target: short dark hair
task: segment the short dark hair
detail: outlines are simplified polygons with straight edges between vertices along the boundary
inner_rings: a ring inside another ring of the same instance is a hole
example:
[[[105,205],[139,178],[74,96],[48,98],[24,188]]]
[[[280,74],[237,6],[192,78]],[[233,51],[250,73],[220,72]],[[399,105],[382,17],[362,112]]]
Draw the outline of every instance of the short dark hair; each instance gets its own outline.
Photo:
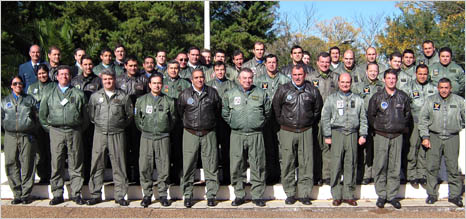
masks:
[[[433,41],[431,40],[425,40],[422,44],[423,47],[425,43],[426,44],[432,44],[433,47],[435,47],[435,45]]]
[[[413,50],[411,49],[405,49],[402,54],[403,56],[408,53],[415,55],[413,54],[415,54]]]
[[[267,59],[274,58],[275,58],[278,63],[278,57],[274,54],[268,54],[267,57],[266,55],[264,60],[267,61]]]
[[[80,62],[81,60],[81,64],[83,60],[87,59],[93,61],[91,56],[86,54],[87,55],[84,55],[82,56]]]
[[[16,75],[11,79],[10,84],[11,86],[13,84],[13,80],[16,78],[17,78],[22,82],[24,82],[22,78],[17,75]]]
[[[161,78],[162,83],[163,85],[163,75],[159,73],[153,73],[155,74],[151,74],[151,75],[148,79],[149,83],[151,83],[152,78],[156,78],[157,77]]]
[[[190,51],[194,50],[198,50],[200,53],[200,49],[199,48],[195,46],[191,46],[188,50],[188,53],[190,53]]]
[[[451,48],[447,47],[443,47],[439,50],[439,54],[443,52],[449,52],[451,57],[452,54],[452,52]]]
[[[126,52],[126,48],[122,45],[124,44],[119,43],[115,45],[117,46],[114,47],[114,51],[119,48],[122,47]]]
[[[387,69],[384,73],[384,80],[388,74],[393,74],[397,77],[395,78],[398,78],[398,72],[400,71],[391,68],[389,69]]]
[[[256,45],[263,45],[265,50],[265,44],[263,42],[257,41],[256,41],[253,46],[254,49]]]
[[[370,65],[376,65],[377,66],[377,70],[379,70],[379,65],[375,62],[371,62],[367,64],[366,69],[367,71]]]
[[[214,56],[219,53],[225,54],[226,56],[226,54],[225,50],[221,49],[220,49],[216,50],[216,52],[214,54]]]
[[[185,52],[179,52],[175,57],[175,59],[180,55],[182,54],[187,55],[187,53]]]
[[[60,53],[61,51],[57,46],[53,45],[49,47],[48,54],[52,54],[50,53],[54,50],[58,50]]]
[[[73,52],[74,55],[76,55],[78,51],[82,51],[80,50],[85,51],[84,49],[80,48],[76,48]]]
[[[193,73],[196,72],[201,72],[205,78],[205,74],[202,68],[197,68],[199,69],[194,69],[192,72],[190,78],[191,76],[191,80],[193,77]]]
[[[71,70],[70,66],[66,65],[60,65],[59,67],[58,65],[57,72],[61,71],[59,70],[64,70],[64,69],[68,70],[68,71],[71,76]]]
[[[241,68],[239,75],[238,73],[238,78],[239,78],[242,72],[246,72],[250,73],[254,75],[254,73],[250,68],[244,67],[245,68]]]
[[[138,62],[139,61],[135,58],[137,57],[131,56],[127,56],[127,58],[126,58],[124,63],[126,64],[124,65],[127,65],[129,61],[134,61]]]
[[[329,49],[329,53],[331,53],[331,50],[338,50],[338,53],[340,53],[340,51],[339,47],[335,46],[334,46]]]
[[[311,56],[309,52],[310,51],[303,51],[303,56],[306,55],[308,55],[310,58]]]
[[[233,57],[236,56],[240,55],[241,54],[244,58],[244,53],[240,50],[235,50],[233,53]]]
[[[146,59],[151,58],[155,63],[155,58],[153,56],[147,55],[149,56],[145,56],[143,61],[145,62]],[[158,53],[158,52],[157,51],[157,53]]]
[[[40,69],[47,71],[45,72],[49,72],[49,69],[47,65],[45,64],[39,64],[37,69],[37,73]]]
[[[318,61],[320,57],[326,58],[331,56],[330,55],[330,54],[326,52],[320,52],[318,55],[317,59]]]
[[[394,52],[390,54],[389,58],[390,62],[394,57],[399,57],[401,60],[402,56],[400,52]]]
[[[164,50],[159,50],[156,52],[156,56],[159,54],[157,53],[164,52],[166,54],[168,53]]]
[[[216,61],[214,64],[214,70],[215,68],[215,67],[220,66],[224,66],[225,70],[226,68],[226,66],[224,62],[220,61]]]
[[[294,53],[293,52],[293,50],[297,49],[301,49],[301,51],[303,51],[302,47],[299,46],[299,45],[296,45],[292,46],[292,47],[290,51],[290,54]]]
[[[202,53],[206,52],[210,53],[212,52],[208,49],[205,48],[201,50],[200,53]]]
[[[428,73],[429,71],[429,69],[427,65],[425,64],[420,64],[416,66],[416,74],[418,71],[418,69],[422,68],[423,69],[427,69]]]
[[[115,79],[116,75],[113,69],[109,68],[107,68],[105,69],[100,72],[100,76],[105,75],[111,76],[111,77]]]
[[[167,66],[171,64],[177,64],[179,69],[180,65],[178,61],[174,59],[172,60],[171,60],[167,62]]]
[[[443,83],[449,83],[451,87],[451,80],[445,77],[444,77],[440,79],[438,83],[438,84]]]
[[[303,63],[298,63],[298,64],[293,66],[292,69],[292,73],[294,69],[299,70],[299,69],[303,69],[304,73],[307,74],[307,72],[306,68],[305,68]]]
[[[112,50],[109,48],[105,48],[101,50],[100,55],[102,55],[106,52],[110,52],[112,55]]]

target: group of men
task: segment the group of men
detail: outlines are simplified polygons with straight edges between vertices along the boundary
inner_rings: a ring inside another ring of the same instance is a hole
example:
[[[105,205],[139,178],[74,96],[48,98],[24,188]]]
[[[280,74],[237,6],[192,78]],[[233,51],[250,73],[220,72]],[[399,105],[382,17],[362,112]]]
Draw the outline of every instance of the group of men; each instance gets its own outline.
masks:
[[[117,59],[112,63],[112,51],[104,48],[100,54],[101,64],[94,66],[92,58],[81,49],[75,49],[76,64],[71,67],[60,64],[60,51],[56,46],[48,50],[49,63],[40,62],[40,48],[37,44],[30,47],[31,61],[20,65],[19,75],[12,80],[12,94],[2,100],[2,125],[11,138],[5,138],[7,176],[15,195],[12,204],[29,203],[36,162],[38,174],[43,183],[50,181],[53,196],[50,205],[62,204],[66,160],[71,184],[71,199],[78,204],[94,205],[100,202],[108,153],[112,169],[115,202],[125,207],[130,203],[125,199],[129,181],[140,182],[144,195],[141,205],[146,207],[152,204],[154,160],[157,171],[157,188],[162,206],[170,206],[167,192],[170,184],[181,184],[185,207],[193,207],[194,173],[200,159],[204,171],[208,206],[216,206],[216,196],[220,184],[231,184],[235,191],[234,207],[245,203],[246,170],[249,166],[252,202],[258,206],[266,206],[263,197],[266,184],[281,181],[287,197],[284,203],[293,204],[297,201],[310,206],[313,185],[330,184],[335,207],[345,203],[355,206],[354,192],[356,183],[367,184],[374,180],[378,199],[376,205],[382,208],[387,201],[397,208],[402,208],[396,199],[401,175],[413,185],[426,184],[428,196],[426,202],[431,204],[437,201],[438,175],[441,155],[445,156],[450,191],[449,201],[461,207],[462,183],[458,169],[459,131],[464,128],[464,70],[451,61],[452,52],[448,47],[442,48],[437,53],[431,40],[423,43],[424,56],[415,63],[413,50],[390,54],[389,68],[377,62],[377,52],[372,46],[366,50],[366,63],[355,65],[354,51],[346,50],[340,63],[340,48],[334,47],[317,55],[316,70],[305,62],[305,51],[299,46],[292,46],[290,54],[292,62],[278,71],[278,57],[272,54],[265,55],[265,44],[255,42],[253,49],[254,57],[243,65],[244,55],[241,51],[235,51],[232,56],[233,66],[225,65],[226,55],[222,50],[216,51],[211,63],[210,51],[191,47],[187,53],[178,53],[174,60],[166,62],[166,51],[157,51],[156,58],[145,56],[140,72],[137,58],[126,56],[123,45],[117,45],[113,52]],[[88,180],[91,199],[84,201],[81,194],[82,185]],[[29,148],[18,150],[15,146]],[[36,150],[38,160],[34,162]]]

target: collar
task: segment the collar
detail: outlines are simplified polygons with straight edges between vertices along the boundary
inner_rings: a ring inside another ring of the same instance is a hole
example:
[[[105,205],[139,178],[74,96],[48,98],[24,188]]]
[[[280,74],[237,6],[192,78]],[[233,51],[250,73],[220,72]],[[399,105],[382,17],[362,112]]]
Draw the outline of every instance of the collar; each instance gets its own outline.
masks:
[[[111,64],[107,65],[102,62],[103,63],[101,63],[104,68],[108,68],[112,65]]]
[[[294,81],[291,81],[292,85],[297,89],[300,90],[304,89],[305,86],[304,82],[302,86],[297,86]]]
[[[62,92],[63,93],[67,92],[65,91],[70,87],[69,83],[67,86],[63,87],[59,84],[58,85],[58,86]]]
[[[16,101],[18,100],[19,96],[16,95],[15,92],[12,91],[12,95]]]
[[[256,64],[263,64],[264,60],[263,59],[259,59],[259,61],[255,56],[254,59],[256,62]]]
[[[201,91],[197,90],[194,86],[193,84],[192,86],[193,90],[199,95],[200,95],[204,92],[205,88],[205,84],[203,87]]]
[[[192,64],[188,61],[187,65],[195,69],[200,65],[198,64],[199,65],[194,65]]]

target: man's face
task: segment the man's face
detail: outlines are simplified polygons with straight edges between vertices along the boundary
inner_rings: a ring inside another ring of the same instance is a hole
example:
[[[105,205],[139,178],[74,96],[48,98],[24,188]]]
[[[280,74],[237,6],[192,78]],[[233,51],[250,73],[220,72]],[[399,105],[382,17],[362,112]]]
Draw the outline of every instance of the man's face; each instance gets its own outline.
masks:
[[[237,68],[241,68],[244,60],[243,57],[243,55],[242,54],[238,54],[238,55],[233,57],[233,62]]]
[[[294,49],[293,49],[291,54],[290,57],[292,58],[293,62],[297,63],[301,61],[303,57],[303,52],[301,48],[296,48]]]
[[[377,54],[375,49],[373,48],[369,48],[368,50],[367,48],[366,54],[366,58],[367,62],[372,63],[372,62],[376,62]]]
[[[67,86],[69,83],[71,79],[70,77],[70,73],[68,69],[62,69],[58,71],[57,77],[58,83],[62,86]]]
[[[220,52],[217,52],[215,55],[214,60],[217,61],[225,62],[225,54]]]
[[[86,77],[90,75],[91,74],[92,74],[93,63],[92,60],[88,59],[84,59],[83,61],[82,59],[82,64],[81,64],[83,71],[83,73]]]
[[[159,66],[163,66],[166,62],[166,53],[161,51],[162,52],[158,52],[156,58],[157,63]]]
[[[384,77],[385,85],[386,87],[390,89],[395,89],[397,80],[397,76],[395,74],[389,73],[391,74],[386,74],[385,79]]]
[[[403,56],[402,61],[404,66],[408,67],[412,65],[414,62],[414,54],[410,53],[405,53]]]
[[[83,56],[85,55],[85,51],[83,50],[78,50],[74,56],[75,60],[80,64],[81,64],[81,60],[82,56]]]
[[[324,57],[320,56],[317,62],[317,66],[318,66],[320,71],[325,72],[327,72],[329,70],[330,62],[331,58],[329,57]]]
[[[30,56],[32,61],[36,63],[40,60],[40,47],[36,45],[32,46],[31,47],[29,53]]]
[[[368,80],[375,81],[377,79],[379,72],[377,65],[369,65],[367,70],[366,71],[367,77],[370,79]]]
[[[11,88],[14,92],[14,93],[18,95],[21,94],[24,86],[22,81],[18,78],[17,77],[13,79],[11,86]]]
[[[346,68],[352,68],[354,63],[354,54],[350,52],[345,52],[344,55],[344,64]]]
[[[302,60],[304,64],[308,65],[309,64],[311,60],[310,61],[310,56],[305,54],[303,54],[303,56]]]
[[[393,56],[391,60],[390,59],[389,63],[392,69],[396,69],[396,70],[400,69],[402,61],[401,63],[401,57]]]
[[[421,84],[423,84],[427,81],[428,77],[428,69],[426,68],[418,68],[416,73],[416,77],[417,81]]]
[[[349,74],[345,73],[345,74],[340,75],[338,83],[339,88],[342,92],[346,93],[350,91],[351,85],[351,76]]]
[[[199,50],[195,49],[191,49],[193,50],[190,50],[188,55],[189,59],[189,62],[194,65],[198,65],[197,64],[199,60],[200,56]]]
[[[444,64],[445,66],[450,64],[451,62],[451,55],[448,51],[444,51],[439,54],[440,62],[443,66]]]
[[[43,69],[39,69],[37,73],[38,80],[43,83],[45,83],[48,79],[48,73],[47,71]]]
[[[137,61],[133,60],[128,60],[127,64],[125,64],[125,68],[127,73],[131,76],[135,76],[137,73],[138,69],[138,65]]]
[[[170,78],[174,78],[178,77],[179,71],[179,65],[177,64],[168,64],[167,68],[167,72]]]
[[[254,47],[254,48],[253,52],[257,60],[258,59],[262,59],[265,52],[265,49],[263,44],[256,44]]]
[[[274,57],[270,58],[266,58],[266,63],[265,63],[267,71],[267,72],[275,74],[274,73],[276,72],[277,68],[277,59]]]
[[[202,89],[204,85],[204,81],[205,79],[204,74],[200,71],[194,71],[192,74],[192,83],[194,87],[198,90],[200,90]]]
[[[105,90],[109,90],[110,91],[115,89],[115,78],[109,75],[103,74],[102,75],[102,83]]]
[[[116,60],[120,61],[121,63],[124,60],[125,56],[125,49],[123,47],[119,47],[115,49],[114,54],[116,58]]]
[[[109,51],[105,52],[101,55],[100,56],[101,59],[103,64],[108,65],[110,64],[112,60],[112,56],[111,52],[107,52]]]
[[[335,49],[331,49],[333,50],[330,50],[331,62],[336,64],[337,63],[339,62],[340,54],[339,50]]]
[[[48,57],[50,62],[55,64],[59,64],[60,60],[60,51],[58,50],[52,50],[50,54],[48,54]]]
[[[159,95],[161,92],[162,87],[163,83],[162,78],[160,77],[152,77],[150,82],[149,85],[150,88],[152,93],[155,94]]]
[[[438,85],[438,89],[439,93],[442,98],[446,98],[450,95],[451,91],[451,87],[450,83],[446,82],[442,83],[439,83]]]
[[[302,86],[304,83],[305,76],[304,69],[302,68],[298,69],[294,68],[292,70],[292,74],[291,76],[294,83],[298,86]]]
[[[205,61],[206,66],[207,65],[211,64],[211,53],[209,52],[202,52],[201,54]]]
[[[435,48],[432,43],[426,43],[424,44],[423,45],[423,52],[426,57],[431,57],[433,54],[435,50]]]
[[[249,72],[243,71],[241,71],[239,77],[239,82],[241,86],[244,90],[249,90],[251,87],[253,83],[253,74]]]
[[[155,66],[154,59],[149,57],[150,58],[147,58],[144,60],[143,67],[146,72],[151,72],[153,71]]]
[[[179,54],[176,59],[180,64],[180,68],[182,69],[186,68],[188,60],[188,58],[186,54]]]
[[[223,79],[225,76],[225,67],[224,65],[220,65],[218,66],[214,66],[214,71],[217,79]]]

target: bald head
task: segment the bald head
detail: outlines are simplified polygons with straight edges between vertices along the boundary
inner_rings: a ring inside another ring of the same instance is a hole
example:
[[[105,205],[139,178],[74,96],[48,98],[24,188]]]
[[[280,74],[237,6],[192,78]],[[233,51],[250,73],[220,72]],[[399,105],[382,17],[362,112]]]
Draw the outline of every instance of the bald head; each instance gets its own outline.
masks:
[[[35,44],[31,46],[29,50],[29,54],[32,62],[37,63],[40,59],[40,47],[37,45]]]
[[[339,88],[342,92],[346,93],[350,91],[352,79],[350,74],[348,73],[341,73],[338,79],[338,84]]]
[[[354,64],[354,52],[351,50],[346,50],[344,53],[343,59],[345,67],[348,69],[352,69]]]

